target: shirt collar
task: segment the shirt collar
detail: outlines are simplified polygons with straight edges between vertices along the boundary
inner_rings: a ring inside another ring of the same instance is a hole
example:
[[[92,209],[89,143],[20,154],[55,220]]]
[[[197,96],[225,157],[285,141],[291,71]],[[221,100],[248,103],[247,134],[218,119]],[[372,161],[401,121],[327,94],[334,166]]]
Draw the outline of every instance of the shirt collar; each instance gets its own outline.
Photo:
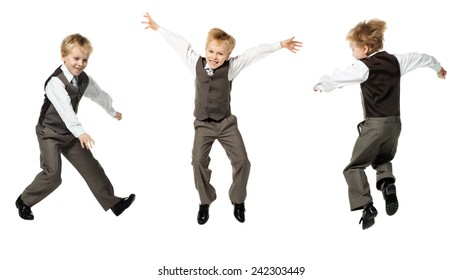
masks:
[[[210,67],[208,63],[207,62],[204,68],[209,76],[212,76],[214,74],[214,70]]]
[[[62,66],[61,64],[61,69],[63,72],[63,73],[68,81],[71,82],[74,76],[73,76],[64,64]]]
[[[377,51],[369,55],[368,57],[371,57],[376,54],[380,52],[383,52],[383,50],[378,50],[380,51]]]

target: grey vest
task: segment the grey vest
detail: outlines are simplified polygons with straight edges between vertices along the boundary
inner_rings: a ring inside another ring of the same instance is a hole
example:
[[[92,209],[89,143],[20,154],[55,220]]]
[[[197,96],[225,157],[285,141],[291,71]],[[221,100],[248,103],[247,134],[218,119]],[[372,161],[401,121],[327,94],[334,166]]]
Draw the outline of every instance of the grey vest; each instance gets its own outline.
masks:
[[[62,71],[60,67],[55,70],[55,72],[46,80],[44,88],[46,86],[52,77],[57,77],[63,82],[65,86],[65,90],[68,92],[74,112],[77,113],[79,103],[89,83],[89,79],[87,75],[83,72],[78,76],[79,82],[79,90],[76,89],[67,79]],[[40,116],[38,122],[41,125],[49,128],[60,134],[66,134],[71,133],[67,128],[61,117],[59,115],[54,106],[47,97],[45,94],[44,102],[41,109]]]
[[[205,58],[200,57],[196,65],[195,94],[195,106],[194,115],[197,119],[202,121],[208,119],[212,119],[216,121],[220,121],[231,114],[230,101],[230,94],[232,86],[232,81],[228,81],[229,61],[227,61],[220,67],[214,70],[213,76],[209,76],[204,68],[206,64]]]
[[[399,62],[396,57],[383,51],[369,57],[360,60],[369,68],[369,76],[367,80],[360,85],[362,93],[364,113],[365,117],[375,117],[400,116],[400,76],[401,78]]]

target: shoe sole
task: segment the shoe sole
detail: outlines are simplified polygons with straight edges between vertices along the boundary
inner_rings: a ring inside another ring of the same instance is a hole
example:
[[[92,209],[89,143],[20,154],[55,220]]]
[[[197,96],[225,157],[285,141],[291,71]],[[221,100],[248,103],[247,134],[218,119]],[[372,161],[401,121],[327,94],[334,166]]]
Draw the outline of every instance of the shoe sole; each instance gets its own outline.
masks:
[[[197,221],[199,225],[204,225],[206,222],[207,224],[208,218],[207,218],[203,220],[199,220],[199,218]]]
[[[385,187],[383,191],[383,195],[385,200],[386,208],[385,206],[387,215],[391,216],[395,214],[397,212],[399,205],[396,193],[396,188],[394,184],[390,184]]]
[[[209,219],[209,214],[207,213],[202,220],[201,216],[203,215],[199,215],[199,212],[198,214],[197,221],[199,225],[204,225]]]

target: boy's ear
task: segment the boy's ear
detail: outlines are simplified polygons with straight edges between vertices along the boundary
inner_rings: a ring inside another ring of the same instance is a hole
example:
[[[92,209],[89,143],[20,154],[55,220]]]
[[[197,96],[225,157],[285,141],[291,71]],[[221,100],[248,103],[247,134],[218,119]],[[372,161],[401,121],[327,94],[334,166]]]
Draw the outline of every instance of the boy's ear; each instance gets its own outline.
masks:
[[[369,51],[370,49],[368,45],[364,45],[363,48],[364,53],[368,55],[369,55]]]

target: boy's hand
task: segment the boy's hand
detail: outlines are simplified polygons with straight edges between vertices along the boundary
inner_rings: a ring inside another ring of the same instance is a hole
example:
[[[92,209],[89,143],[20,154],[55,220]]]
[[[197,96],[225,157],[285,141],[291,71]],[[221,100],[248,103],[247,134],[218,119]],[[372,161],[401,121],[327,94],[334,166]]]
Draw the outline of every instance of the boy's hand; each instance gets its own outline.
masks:
[[[299,41],[296,41],[292,40],[296,37],[293,37],[291,38],[280,42],[282,47],[285,48],[286,48],[292,52],[295,53],[301,48],[303,43]]]
[[[150,28],[157,31],[159,27],[159,25],[153,20],[149,14],[149,13],[145,12],[147,13],[143,16],[148,20],[140,23],[146,24],[148,25],[144,28],[146,29]]]
[[[95,143],[91,136],[89,134],[85,133],[84,132],[81,136],[80,134],[79,140],[82,148],[91,149]]]
[[[445,79],[447,72],[442,66],[440,70],[437,74],[437,76],[440,78]]]
[[[116,112],[116,115],[115,113],[114,118],[120,121],[122,118],[122,113],[118,112]]]

